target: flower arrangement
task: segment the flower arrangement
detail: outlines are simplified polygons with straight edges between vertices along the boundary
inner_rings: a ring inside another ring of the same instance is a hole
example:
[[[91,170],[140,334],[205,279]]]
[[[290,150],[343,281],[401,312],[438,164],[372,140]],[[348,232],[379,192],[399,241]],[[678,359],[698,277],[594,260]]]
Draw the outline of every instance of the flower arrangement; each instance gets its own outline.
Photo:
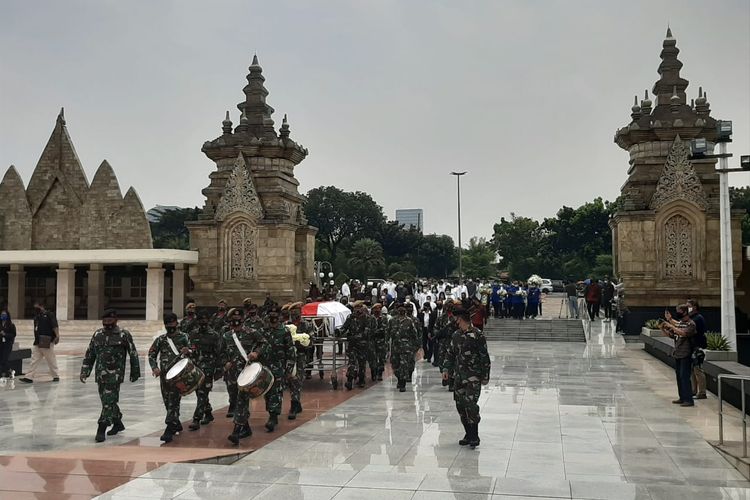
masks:
[[[542,279],[539,275],[533,274],[532,276],[528,278],[527,282],[529,286],[540,287],[542,286]]]

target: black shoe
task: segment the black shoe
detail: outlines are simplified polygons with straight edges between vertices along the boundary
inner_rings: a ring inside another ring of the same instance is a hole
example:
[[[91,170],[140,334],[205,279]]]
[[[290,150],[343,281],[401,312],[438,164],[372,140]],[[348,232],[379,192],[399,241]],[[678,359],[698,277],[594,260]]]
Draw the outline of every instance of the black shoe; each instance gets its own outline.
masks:
[[[107,435],[111,436],[115,435],[124,430],[125,430],[125,426],[123,425],[121,420],[115,420],[113,424],[113,427],[107,433]]]
[[[58,382],[60,381],[59,377],[55,377],[51,380],[54,382]]]
[[[200,423],[202,425],[207,425],[211,422],[214,421],[214,416],[213,418],[212,412],[206,412],[204,416]]]
[[[295,420],[298,412],[297,409],[297,402],[292,400],[288,416],[288,420]]]
[[[165,443],[168,443],[172,441],[174,436],[174,430],[171,425],[167,425],[167,426],[164,432],[160,437],[160,440]]]
[[[242,429],[242,426],[238,424],[235,424],[232,433],[228,436],[228,440],[230,440],[235,445],[239,444],[240,437],[240,433]]]
[[[194,418],[192,422],[188,427],[190,431],[195,431],[199,429],[200,429],[201,424],[200,420]]]
[[[347,378],[347,382],[344,384],[347,390],[352,390],[353,386],[352,380],[351,378]]]
[[[382,373],[379,373],[377,376],[377,381],[381,381],[383,380]]]
[[[252,436],[252,431],[248,423],[241,425],[241,431],[240,429],[239,437],[240,439]]]
[[[445,387],[449,385],[449,381],[445,379],[442,379],[442,386]]]
[[[178,423],[175,427],[175,433],[178,433],[183,431],[183,427],[181,423],[182,422],[178,422]]]
[[[96,443],[104,442],[106,438],[105,436],[105,432],[108,426],[108,424],[104,423],[100,423],[98,426],[97,432],[95,438]]]
[[[459,446],[464,446],[469,444],[470,439],[469,438],[469,432],[468,424],[464,421],[466,420],[462,419],[462,424],[465,430],[465,434],[463,438],[458,441]]]
[[[266,422],[265,427],[266,428],[268,432],[273,432],[275,429],[276,425],[278,425],[278,421],[277,416],[276,414],[270,414],[269,417],[268,421]]]
[[[398,388],[399,392],[405,392],[406,390],[405,386],[401,385],[399,385]]]
[[[469,428],[470,433],[468,445],[474,450],[480,443],[480,439],[478,435],[478,423],[473,424],[467,424]]]
[[[366,385],[365,377],[363,376],[361,376],[358,381],[358,382],[357,386],[360,388],[364,388]]]
[[[231,406],[230,406],[226,414],[227,419],[228,418],[232,418],[234,415],[235,408]]]
[[[28,383],[33,383],[33,380],[32,380],[28,378],[24,377],[19,379],[21,382]]]

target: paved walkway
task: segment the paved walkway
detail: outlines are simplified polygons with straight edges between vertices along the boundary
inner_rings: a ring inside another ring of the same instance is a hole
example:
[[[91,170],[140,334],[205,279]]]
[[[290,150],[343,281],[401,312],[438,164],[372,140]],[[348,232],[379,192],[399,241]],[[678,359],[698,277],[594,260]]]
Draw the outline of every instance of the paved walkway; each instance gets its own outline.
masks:
[[[168,464],[150,472],[99,498],[348,499],[507,499],[538,498],[633,499],[705,498],[750,499],[750,484],[705,442],[715,438],[715,399],[701,402],[694,408],[682,408],[669,404],[674,395],[673,371],[634,345],[627,345],[605,324],[587,325],[587,344],[490,343],[493,365],[491,382],[482,393],[481,446],[474,451],[456,444],[462,432],[450,394],[441,386],[436,368],[420,362],[413,386],[405,393],[398,393],[390,380],[361,393],[231,465]],[[730,432],[737,433],[738,425],[730,423]]]

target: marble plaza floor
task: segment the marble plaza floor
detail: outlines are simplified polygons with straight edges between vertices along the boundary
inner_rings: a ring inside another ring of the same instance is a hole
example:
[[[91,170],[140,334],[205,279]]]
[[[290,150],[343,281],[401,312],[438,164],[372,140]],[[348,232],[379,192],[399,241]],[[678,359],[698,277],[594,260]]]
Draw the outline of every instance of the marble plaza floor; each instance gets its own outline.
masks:
[[[557,344],[492,342],[489,347],[493,362],[491,382],[482,393],[481,446],[474,451],[456,444],[463,433],[449,392],[441,386],[436,367],[419,361],[414,382],[405,393],[398,393],[392,380],[386,380],[341,402],[274,440],[253,445],[259,434],[247,440],[252,452],[231,465],[171,463],[132,470],[126,483],[98,497],[104,499],[168,498],[191,499],[247,499],[251,498],[300,499],[513,499],[536,498],[625,499],[750,499],[750,484],[706,442],[717,438],[716,400],[712,396],[689,409],[670,404],[675,392],[673,371],[634,344],[626,345],[608,324],[595,323],[587,325],[587,343]],[[16,455],[38,450],[58,451],[74,447],[90,446],[97,401],[94,388],[64,381],[59,383],[0,389],[0,454]],[[126,387],[123,410],[131,423],[122,442],[160,430],[163,412],[156,384],[150,380]],[[732,411],[727,421],[728,439],[738,439],[738,412]],[[0,467],[0,498],[4,498],[3,472]],[[85,498],[72,493],[48,498]],[[69,371],[81,360],[71,355]],[[186,442],[194,438],[187,433],[177,438]]]

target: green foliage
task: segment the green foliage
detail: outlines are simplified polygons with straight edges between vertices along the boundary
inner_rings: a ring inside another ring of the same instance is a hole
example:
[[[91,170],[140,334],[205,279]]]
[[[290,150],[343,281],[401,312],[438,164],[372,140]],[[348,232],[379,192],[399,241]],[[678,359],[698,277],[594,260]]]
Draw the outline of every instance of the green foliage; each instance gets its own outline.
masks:
[[[350,277],[345,273],[340,273],[335,276],[334,281],[336,286],[340,288],[342,284],[346,281],[350,279]]]
[[[740,188],[730,187],[730,202],[732,209],[740,209],[746,211],[742,221],[742,245],[750,245],[750,186],[746,186]]]
[[[450,236],[432,234],[423,236],[416,254],[416,262],[420,275],[439,278],[445,278],[458,266],[458,252],[453,240]]]
[[[378,241],[368,238],[364,238],[356,241],[352,246],[351,251],[351,256],[348,261],[350,268],[355,269],[359,272],[360,279],[364,280],[371,276],[373,272],[380,274],[385,266],[383,254],[383,249]]]
[[[618,201],[611,203],[598,198],[577,208],[563,207],[559,210],[554,218],[547,218],[541,224],[530,218],[518,216],[512,212],[510,220],[503,219],[495,225],[492,243],[500,255],[504,257],[503,265],[512,276],[525,278],[533,273],[552,278],[576,279],[593,274],[601,276],[612,274],[610,215],[616,211]]]
[[[462,263],[464,276],[471,278],[489,278],[497,274],[493,263],[496,253],[491,244],[487,242],[485,238],[478,238],[471,238],[467,249],[463,251],[463,259]]]
[[[401,281],[406,282],[413,281],[415,280],[415,276],[411,274],[404,272],[398,272],[389,278],[396,282]]]
[[[656,330],[660,329],[660,321],[657,319],[651,319],[646,321],[645,320],[644,327],[652,330]]]
[[[189,250],[189,232],[184,222],[196,220],[201,210],[196,207],[194,208],[179,208],[167,211],[163,214],[158,222],[150,223],[153,243],[154,248],[163,248]]]
[[[730,347],[728,339],[724,336],[719,333],[713,332],[709,332],[706,334],[707,346],[707,350],[724,351],[729,351]]]

